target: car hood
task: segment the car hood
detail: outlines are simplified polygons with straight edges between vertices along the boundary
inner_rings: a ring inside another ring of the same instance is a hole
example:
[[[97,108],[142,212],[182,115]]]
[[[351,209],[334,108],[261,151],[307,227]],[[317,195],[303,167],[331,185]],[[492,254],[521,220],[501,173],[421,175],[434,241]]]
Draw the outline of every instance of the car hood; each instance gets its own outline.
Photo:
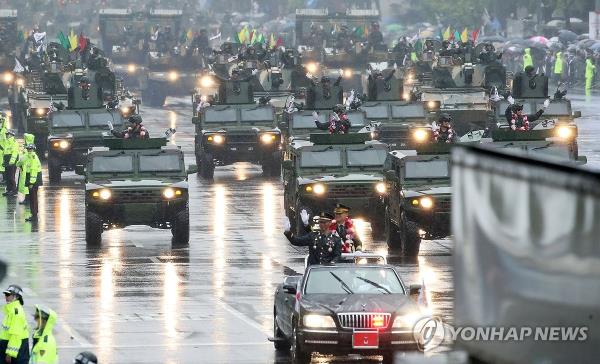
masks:
[[[303,295],[301,303],[304,309],[310,312],[318,312],[335,314],[349,312],[381,312],[385,313],[406,312],[411,312],[417,309],[417,306],[410,297],[402,294],[312,294],[308,295]]]
[[[336,182],[375,182],[382,181],[384,177],[380,174],[374,173],[353,173],[351,174],[334,174],[321,176],[307,177],[299,177],[298,181],[300,185],[319,182],[323,183]]]

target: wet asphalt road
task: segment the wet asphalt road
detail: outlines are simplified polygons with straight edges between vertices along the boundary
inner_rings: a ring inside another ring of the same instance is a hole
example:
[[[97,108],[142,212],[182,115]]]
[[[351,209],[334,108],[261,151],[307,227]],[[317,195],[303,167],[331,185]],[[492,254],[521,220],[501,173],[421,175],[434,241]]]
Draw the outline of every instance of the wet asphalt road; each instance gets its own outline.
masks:
[[[0,258],[10,263],[9,277],[0,284],[17,283],[25,287],[26,310],[32,314],[34,304],[43,303],[55,309],[59,316],[59,324],[55,330],[62,362],[67,363],[77,353],[84,350],[94,350],[102,363],[287,363],[289,358],[276,352],[266,338],[272,334],[273,291],[284,275],[302,271],[305,249],[291,246],[282,234],[283,199],[280,179],[262,177],[260,168],[246,163],[217,169],[214,181],[205,181],[194,175],[190,176],[191,240],[188,248],[171,249],[171,231],[134,227],[104,233],[102,247],[94,249],[87,247],[84,239],[83,180],[73,174],[65,174],[61,186],[44,186],[40,192],[40,219],[37,229],[25,222],[26,208],[0,196],[0,235],[2,248]],[[391,254],[388,259],[402,269],[406,283],[424,283],[430,311],[452,321],[452,241],[424,241],[418,263],[404,263]],[[188,98],[169,98],[164,109],[141,108],[145,124],[155,136],[170,126],[178,130],[174,140],[185,151],[188,164],[194,163],[191,106]],[[575,105],[585,115],[580,121],[580,153],[587,156],[591,167],[600,168],[600,153],[597,98],[587,101],[581,96],[572,95]],[[373,240],[369,224],[356,223],[367,250],[388,252],[385,243]],[[317,362],[330,362],[332,358],[320,357]]]

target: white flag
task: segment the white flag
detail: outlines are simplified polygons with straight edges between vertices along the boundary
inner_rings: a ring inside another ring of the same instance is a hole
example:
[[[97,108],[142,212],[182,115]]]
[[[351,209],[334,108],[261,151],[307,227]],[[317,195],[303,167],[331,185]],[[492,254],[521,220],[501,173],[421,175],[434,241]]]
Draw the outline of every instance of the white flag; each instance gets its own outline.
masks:
[[[43,32],[39,33],[34,33],[33,37],[34,37],[35,42],[37,43],[41,41],[43,41],[46,36],[46,32]]]
[[[25,69],[18,59],[16,57],[15,60],[15,65],[13,71],[13,72],[20,73],[25,71]]]
[[[221,37],[221,33],[219,33],[214,36],[209,38],[209,40],[214,40]]]

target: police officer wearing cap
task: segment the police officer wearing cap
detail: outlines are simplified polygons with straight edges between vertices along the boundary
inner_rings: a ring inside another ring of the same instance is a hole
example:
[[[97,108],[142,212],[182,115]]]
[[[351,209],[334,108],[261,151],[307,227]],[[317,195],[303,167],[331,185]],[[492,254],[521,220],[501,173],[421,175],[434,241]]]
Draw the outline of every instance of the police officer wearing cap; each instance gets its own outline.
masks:
[[[42,183],[42,168],[40,160],[36,152],[36,148],[34,144],[26,144],[27,156],[27,163],[25,183],[29,191],[29,202],[31,217],[27,218],[26,221],[37,222],[38,214],[38,190]]]
[[[3,308],[4,316],[0,333],[0,355],[4,355],[5,363],[16,364],[27,364],[30,358],[29,351],[29,329],[23,308],[22,287],[12,284],[3,292],[7,303]]]
[[[313,231],[301,236],[294,236],[289,230],[289,221],[284,234],[293,246],[308,246],[309,250],[308,265],[335,263],[341,256],[342,248],[342,240],[335,230],[330,230],[330,225],[334,218],[330,213],[322,212],[314,220],[318,220],[319,230]]]
[[[3,161],[2,161],[4,169],[4,180],[6,183],[6,191],[1,195],[6,196],[12,196],[17,194],[17,187],[15,179],[16,171],[16,165],[17,159],[19,152],[19,147],[18,143],[15,138],[15,132],[11,130],[7,130],[3,148]]]
[[[107,123],[112,135],[118,138],[127,139],[149,139],[149,133],[142,123],[142,119],[140,115],[133,115],[129,117],[130,126],[125,129],[121,131],[115,131],[113,126],[110,121]]]
[[[330,229],[335,230],[340,237],[341,237],[344,244],[343,249],[344,252],[350,252],[353,250],[358,251],[362,250],[362,243],[359,237],[356,233],[352,219],[349,216],[350,207],[339,203],[334,207],[334,214],[335,218],[332,222]]]
[[[73,360],[73,364],[98,364],[98,360],[96,356],[92,352],[84,351],[86,352],[79,353]]]

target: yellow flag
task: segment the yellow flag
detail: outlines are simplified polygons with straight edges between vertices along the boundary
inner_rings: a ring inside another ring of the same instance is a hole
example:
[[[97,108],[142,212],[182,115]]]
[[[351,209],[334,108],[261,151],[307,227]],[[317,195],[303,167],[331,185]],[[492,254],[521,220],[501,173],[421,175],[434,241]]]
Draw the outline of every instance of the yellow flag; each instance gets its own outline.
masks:
[[[244,29],[244,38],[246,42],[249,42],[250,40],[250,34],[249,30],[246,25],[246,27]]]
[[[444,31],[443,36],[443,40],[449,40],[451,35],[450,30],[450,26],[448,26],[448,28]]]
[[[186,34],[186,37],[189,42],[190,39],[191,41],[193,37],[193,33],[191,29],[190,28]]]
[[[461,34],[460,38],[462,43],[466,43],[468,40],[468,31],[466,27]]]
[[[70,45],[70,49],[68,50],[72,51],[76,49],[78,45],[78,38],[77,36],[71,28],[71,30],[68,38]]]
[[[276,47],[276,42],[273,32],[270,36],[269,45],[270,48],[272,48]]]
[[[245,30],[247,31],[246,27],[244,27],[238,34],[238,38],[241,44],[244,44],[246,40],[245,35]]]

